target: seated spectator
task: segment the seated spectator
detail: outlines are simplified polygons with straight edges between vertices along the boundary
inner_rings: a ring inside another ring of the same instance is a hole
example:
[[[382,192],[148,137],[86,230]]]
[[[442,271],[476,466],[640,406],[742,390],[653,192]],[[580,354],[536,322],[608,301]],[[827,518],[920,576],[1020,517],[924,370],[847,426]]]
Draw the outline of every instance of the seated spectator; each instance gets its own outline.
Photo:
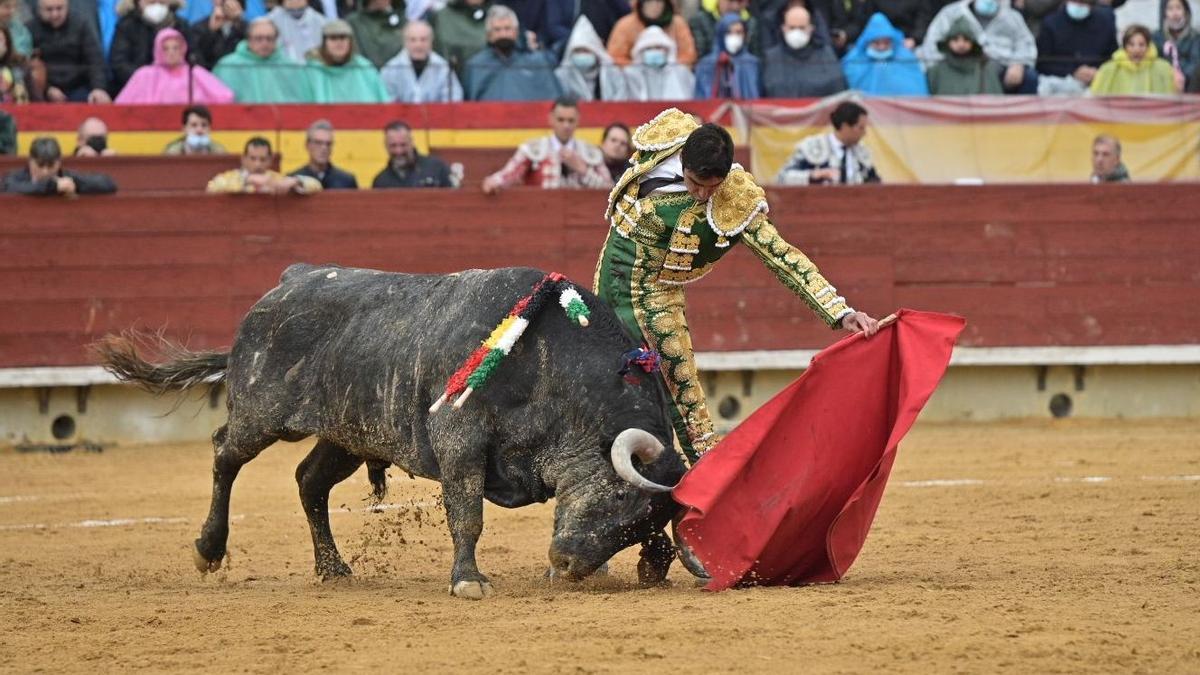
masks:
[[[618,122],[609,125],[603,132],[601,148],[605,164],[614,183],[623,175],[626,170],[632,166],[631,157],[631,133],[628,127]]]
[[[1121,146],[1118,139],[1110,135],[1102,134],[1094,139],[1092,149],[1092,174],[1090,178],[1090,183],[1130,182],[1131,178],[1127,169],[1121,160]]]
[[[95,156],[113,156],[117,154],[113,148],[108,147],[108,127],[99,117],[88,117],[80,125],[77,130],[76,146],[72,156],[97,157]]]
[[[1126,29],[1122,38],[1122,48],[1113,54],[1112,59],[1102,65],[1096,74],[1089,89],[1093,95],[1133,95],[1177,93],[1175,73],[1170,64],[1159,57],[1147,27],[1134,24]]]
[[[153,64],[139,68],[115,99],[118,104],[175,104],[193,101],[199,103],[231,103],[234,98],[233,92],[222,82],[202,66],[189,65],[186,60],[188,45],[179,32],[172,28],[164,28],[155,36],[155,54]]]
[[[649,27],[658,27],[666,33],[676,45],[676,58],[678,63],[691,67],[696,61],[697,55],[692,35],[686,20],[677,12],[672,0],[632,0],[633,11],[618,21],[611,32],[607,45],[609,53],[617,65],[624,66],[632,64],[632,51],[641,33]]]
[[[404,0],[358,0],[360,9],[347,17],[346,21],[352,26],[358,46],[363,56],[373,64],[375,68],[381,68],[401,51],[404,45],[402,31],[407,21]]]
[[[937,46],[943,41],[956,21],[961,18],[966,19],[976,33],[987,57],[1005,68],[1003,82],[1007,93],[1035,93],[1037,89],[1037,75],[1034,67],[1038,54],[1033,36],[1021,15],[1010,7],[1007,0],[958,0],[942,8],[935,16],[916,54],[927,69],[943,57]]]
[[[61,149],[57,141],[50,137],[42,137],[34,140],[30,147],[28,167],[10,172],[4,177],[2,192],[44,196],[57,195],[70,196],[88,194],[107,194],[116,192],[117,186],[109,176],[102,174],[85,174],[63,169]]]
[[[1188,79],[1200,65],[1200,35],[1192,28],[1193,15],[1189,0],[1167,0],[1162,6],[1161,28],[1153,33],[1154,43],[1159,53],[1175,70],[1176,87],[1177,91],[1184,91],[1188,83]]]
[[[292,61],[303,63],[308,53],[322,44],[322,31],[327,19],[308,5],[307,0],[282,0],[281,4],[274,7],[267,16],[275,25],[278,30],[277,47]]]
[[[739,14],[730,12],[723,17],[717,27],[713,50],[696,64],[694,99],[720,98],[754,99],[759,97],[759,60],[745,48],[746,27]]]
[[[864,29],[875,13],[880,13],[887,17],[890,24],[903,35],[902,43],[910,50],[915,49],[925,39],[925,35],[933,17],[933,4],[931,0],[866,0],[855,8],[860,14],[859,24]]]
[[[813,37],[826,44],[834,46],[835,50],[840,49],[837,43],[833,40],[829,25],[830,11],[829,3],[817,0],[765,0],[757,4],[757,16],[761,19],[760,42],[763,53],[782,42],[782,28],[786,12],[793,7],[801,7],[808,11],[813,29]]]
[[[385,127],[385,145],[389,158],[389,163],[373,180],[372,189],[411,188],[445,188],[454,187],[449,167],[437,157],[422,155],[416,150],[409,125],[402,121],[393,121]]]
[[[30,75],[26,67],[26,59],[11,48],[11,37],[8,27],[0,26],[0,104],[27,103],[31,101],[30,90],[32,85],[29,81]]]
[[[7,112],[0,110],[0,155],[13,155],[17,153],[17,127],[14,118]]]
[[[334,129],[329,121],[322,119],[311,124],[306,131],[306,148],[310,161],[304,166],[292,172],[290,176],[306,176],[318,180],[324,190],[353,189],[359,188],[355,176],[334,166],[330,161],[334,142]]]
[[[1096,4],[1091,0],[1071,0],[1043,20],[1037,40],[1038,61],[1037,68],[1039,72],[1038,93],[1042,95],[1079,95],[1085,93],[1093,80],[1100,65],[1118,49],[1115,16],[1110,8]]]
[[[553,99],[560,94],[560,86],[553,73],[554,63],[545,51],[525,52],[517,50],[517,38],[519,27],[515,13],[504,5],[494,5],[488,10],[486,19],[487,25],[488,47],[471,57],[465,69],[464,86],[467,100],[476,101],[520,101]]]
[[[882,182],[872,163],[869,151],[861,143],[867,132],[868,112],[857,103],[847,101],[838,105],[831,114],[832,133],[809,136],[801,141],[776,178],[777,183],[783,185],[849,185]]]
[[[491,6],[491,0],[449,0],[447,5],[433,14],[429,19],[434,31],[434,48],[451,66],[460,77],[464,74],[467,61],[487,46],[486,23],[486,12]]]
[[[841,60],[848,87],[873,96],[927,96],[929,92],[925,76],[915,55],[904,43],[904,37],[882,13],[876,13],[870,19],[854,45]]]
[[[794,6],[786,11],[782,28],[782,41],[767,51],[764,61],[763,86],[764,96],[778,98],[803,98],[828,96],[847,89],[841,65],[830,46],[815,32],[810,13],[804,7]]]
[[[601,40],[606,44],[616,23],[623,17],[630,13],[631,7],[628,0],[579,0],[578,7],[578,16],[585,16],[593,26]]]
[[[107,90],[107,68],[98,38],[90,22],[69,12],[67,0],[38,0],[37,17],[27,25],[33,38],[34,49],[38,51],[46,67],[46,81],[45,99],[50,102],[72,101],[99,104],[112,103]]]
[[[764,55],[759,34],[759,22],[748,9],[749,0],[702,0],[699,9],[689,20],[688,24],[697,54],[706,55],[712,51],[717,27],[720,19],[727,14],[736,13],[740,15],[747,31],[746,46],[749,52],[760,58]]]
[[[355,53],[354,34],[348,23],[339,19],[328,23],[324,26],[321,47],[309,54],[308,67],[314,103],[385,103],[391,100],[374,66],[364,57]]]
[[[241,0],[220,0],[213,5],[211,14],[192,25],[192,52],[198,65],[211,70],[220,59],[234,51],[238,43],[245,39],[246,25]]]
[[[945,58],[931,67],[927,74],[929,93],[934,96],[989,95],[1000,95],[1004,93],[1002,84],[1003,68],[985,56],[971,25],[961,18],[952,27],[945,40],[938,46]]]
[[[402,103],[458,102],[463,100],[463,90],[458,77],[445,58],[433,51],[433,29],[426,21],[416,20],[407,23],[404,30],[405,47],[397,56],[388,61],[381,72],[382,80],[392,100]]]
[[[173,13],[181,5],[181,0],[121,0],[117,8],[120,19],[117,23],[109,55],[113,73],[112,92],[120,92],[139,68],[153,63],[157,44],[156,37],[160,31],[169,28],[186,31],[188,27]]]
[[[695,78],[691,68],[676,61],[676,44],[660,27],[650,26],[639,35],[632,52],[633,63],[622,68],[631,101],[667,101],[691,99],[695,88]]]
[[[214,74],[233,90],[237,103],[312,103],[310,80],[304,76],[303,66],[292,61],[277,48],[278,32],[273,22],[265,17],[251,21],[247,29],[247,38],[239,44],[233,53],[222,58],[214,69]]]
[[[554,102],[549,115],[552,134],[524,142],[504,167],[484,180],[482,186],[485,194],[493,194],[515,185],[525,185],[547,189],[574,188],[608,189],[614,184],[600,149],[575,137],[575,131],[579,123],[579,113],[576,100],[564,96]]]
[[[241,161],[242,166],[219,174],[209,181],[206,192],[213,193],[311,194],[322,190],[321,184],[317,179],[307,176],[285,176],[270,169],[273,156],[270,141],[260,136],[255,136],[248,140],[245,146]]]
[[[564,92],[582,101],[623,101],[629,98],[625,78],[620,68],[614,64],[604,45],[586,17],[581,17],[577,22],[566,45],[564,56],[555,74]]]
[[[8,48],[15,54],[28,59],[32,54],[33,46],[32,35],[24,23],[17,18],[19,0],[0,0],[0,30],[8,30]]]
[[[163,154],[176,156],[195,155],[227,154],[226,149],[211,138],[211,131],[213,118],[210,110],[205,105],[192,105],[185,108],[181,114],[183,135],[169,143],[164,149]]]

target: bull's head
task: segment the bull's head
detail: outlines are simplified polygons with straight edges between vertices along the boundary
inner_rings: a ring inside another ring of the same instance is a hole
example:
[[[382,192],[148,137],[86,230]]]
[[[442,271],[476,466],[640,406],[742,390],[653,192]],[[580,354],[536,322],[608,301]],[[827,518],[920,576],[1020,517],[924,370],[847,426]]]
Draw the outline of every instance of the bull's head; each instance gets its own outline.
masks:
[[[682,462],[674,453],[664,453],[664,445],[653,435],[640,429],[630,428],[620,433],[610,447],[611,465],[590,473],[585,480],[579,480],[558,493],[554,537],[549,551],[553,573],[571,579],[580,579],[589,575],[619,551],[635,543],[646,542],[676,516],[680,508],[669,494],[672,488],[644,477],[633,465],[634,456],[655,474],[677,481],[685,471]],[[692,573],[703,572],[687,550],[682,549],[681,557]]]

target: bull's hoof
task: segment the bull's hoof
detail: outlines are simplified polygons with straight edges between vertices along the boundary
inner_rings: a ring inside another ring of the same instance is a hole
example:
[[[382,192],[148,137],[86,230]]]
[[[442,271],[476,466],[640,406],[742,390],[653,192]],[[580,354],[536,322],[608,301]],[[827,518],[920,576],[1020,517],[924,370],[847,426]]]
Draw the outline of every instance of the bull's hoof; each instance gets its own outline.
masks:
[[[661,561],[656,561],[645,558],[639,560],[637,568],[639,584],[645,586],[655,586],[665,583],[669,570],[671,559],[667,558],[665,566]]]
[[[489,582],[483,581],[459,581],[451,586],[449,591],[452,596],[466,599],[477,600],[483,599],[493,594],[492,586]]]
[[[201,574],[205,574],[218,571],[222,564],[222,560],[219,556],[216,560],[209,560],[200,552],[198,547],[193,547],[193,561],[197,569]]]
[[[317,574],[323,582],[335,581],[341,579],[345,579],[352,576],[352,570],[344,561],[338,560],[333,562],[317,566],[316,571]]]

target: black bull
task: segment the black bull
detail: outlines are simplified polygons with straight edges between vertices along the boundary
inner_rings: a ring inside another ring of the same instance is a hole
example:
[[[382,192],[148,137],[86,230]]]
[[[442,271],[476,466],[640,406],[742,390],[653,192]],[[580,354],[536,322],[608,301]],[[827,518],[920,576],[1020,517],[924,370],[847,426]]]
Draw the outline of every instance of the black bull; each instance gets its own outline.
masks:
[[[578,327],[554,304],[541,311],[487,385],[458,410],[428,411],[464,358],[544,274],[531,269],[474,270],[446,276],[407,275],[328,266],[292,265],[243,319],[230,352],[168,351],[170,362],[156,365],[142,360],[129,337],[109,337],[96,347],[112,373],[156,391],[178,390],[224,378],[228,391],[228,422],[214,433],[214,480],[211,508],[194,549],[200,571],[218,570],[226,551],[230,492],[240,468],[277,440],[296,441],[315,435],[319,440],[295,472],[313,540],[317,574],[325,578],[351,574],[334,543],[327,518],[330,488],[368,462],[378,491],[382,467],[392,463],[412,474],[440,482],[455,553],[449,588],[455,595],[478,598],[491,592],[489,581],[477,568],[475,550],[483,525],[483,499],[510,508],[557,498],[550,561],[554,572],[573,579],[586,577],[621,549],[642,542],[639,576],[644,583],[663,580],[674,553],[664,531],[678,507],[656,484],[674,485],[686,470],[680,458],[670,450],[672,435],[664,387],[657,376],[642,377],[635,385],[618,374],[624,353],[637,346],[609,307],[581,290],[592,315],[589,328]],[[634,470],[630,455],[639,457],[640,474]]]

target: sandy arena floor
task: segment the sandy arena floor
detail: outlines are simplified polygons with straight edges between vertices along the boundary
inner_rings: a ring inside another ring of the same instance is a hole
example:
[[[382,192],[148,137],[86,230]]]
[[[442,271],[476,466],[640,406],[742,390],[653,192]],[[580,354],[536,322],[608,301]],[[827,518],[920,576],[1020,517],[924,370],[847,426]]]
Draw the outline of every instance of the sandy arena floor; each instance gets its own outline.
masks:
[[[193,571],[190,549],[210,499],[210,449],[203,444],[112,449],[100,454],[0,454],[0,672],[168,671],[264,672],[329,670],[335,672],[1014,672],[1200,673],[1200,422],[1138,423],[1056,423],[917,427],[903,446],[867,547],[843,583],[818,587],[749,589],[713,594],[699,590],[678,564],[672,568],[670,588],[638,589],[632,550],[619,555],[609,577],[575,585],[542,581],[553,512],[546,505],[511,511],[489,506],[479,559],[499,593],[480,604],[446,596],[451,548],[435,486],[391,470],[390,510],[367,513],[365,470],[334,490],[332,523],[343,553],[358,575],[354,582],[322,585],[313,578],[310,540],[291,474],[309,444],[276,446],[244,469],[234,490],[229,566],[205,579]]]

